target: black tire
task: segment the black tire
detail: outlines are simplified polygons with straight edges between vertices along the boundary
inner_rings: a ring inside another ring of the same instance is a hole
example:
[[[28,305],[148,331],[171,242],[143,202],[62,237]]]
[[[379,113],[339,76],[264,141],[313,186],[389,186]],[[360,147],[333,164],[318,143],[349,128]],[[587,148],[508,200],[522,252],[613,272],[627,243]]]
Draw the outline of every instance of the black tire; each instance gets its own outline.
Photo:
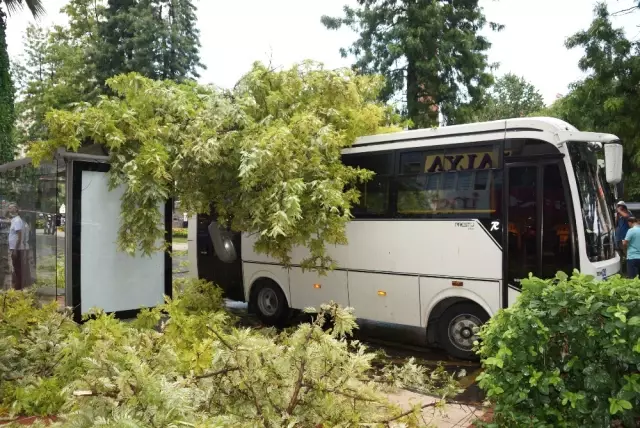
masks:
[[[479,327],[489,320],[489,316],[481,307],[474,303],[466,302],[462,303],[457,303],[449,307],[441,316],[438,322],[438,338],[440,343],[447,353],[456,358],[467,360],[475,361],[479,360],[479,356],[473,351],[473,342],[478,339],[476,335],[473,331],[474,327]]]
[[[285,296],[278,284],[271,280],[265,279],[258,282],[252,289],[250,303],[253,310],[256,314],[260,321],[269,326],[284,327],[289,319],[290,312],[288,304]]]

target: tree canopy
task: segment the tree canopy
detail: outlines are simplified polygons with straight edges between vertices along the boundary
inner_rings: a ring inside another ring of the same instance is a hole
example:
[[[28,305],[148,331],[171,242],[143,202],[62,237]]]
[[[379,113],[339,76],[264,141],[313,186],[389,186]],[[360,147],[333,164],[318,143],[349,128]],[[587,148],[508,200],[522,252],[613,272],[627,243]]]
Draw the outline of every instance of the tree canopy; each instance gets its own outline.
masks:
[[[484,121],[504,119],[528,116],[539,111],[545,107],[543,97],[533,84],[526,81],[524,77],[520,77],[511,73],[507,73],[496,80],[496,82],[490,90],[485,105],[478,111],[476,119],[480,121]]]
[[[477,0],[452,3],[451,1],[433,0],[418,2],[403,0],[382,1],[378,0],[359,0],[357,9],[345,5],[343,17],[322,16],[322,22],[328,29],[337,29],[344,25],[358,32],[359,37],[352,46],[341,51],[343,57],[352,54],[356,57],[355,69],[362,73],[379,73],[386,77],[386,85],[380,96],[387,102],[396,94],[406,91],[406,96],[402,96],[408,118],[418,127],[437,126],[440,113],[447,124],[463,123],[471,120],[473,112],[480,107],[486,90],[493,82],[487,55],[491,43],[479,33],[488,23]],[[502,26],[490,22],[491,29],[500,30]]]
[[[625,198],[640,198],[640,175],[637,170],[640,163],[640,123],[637,116],[640,106],[640,99],[637,95],[637,89],[640,85],[640,42],[628,40],[621,28],[615,28],[606,5],[600,3],[595,10],[595,17],[589,28],[574,35],[568,39],[566,44],[569,49],[578,48],[584,49],[585,53],[579,62],[580,69],[588,74],[586,78],[571,85],[570,92],[547,109],[543,110],[541,114],[554,116],[567,121],[582,130],[613,133],[622,139],[624,148]]]
[[[353,184],[371,177],[371,172],[344,166],[341,161],[341,149],[350,145],[359,136],[391,131],[398,118],[376,99],[384,83],[380,76],[360,76],[347,69],[326,70],[319,64],[307,62],[279,72],[257,62],[232,90],[226,91],[189,82],[154,81],[133,73],[108,79],[108,85],[115,95],[101,98],[95,106],[86,105],[73,111],[53,110],[46,117],[50,138],[33,146],[30,154],[38,161],[60,147],[76,151],[86,138],[105,146],[111,154],[111,185],[128,185],[122,201],[122,216],[119,237],[120,248],[130,253],[140,250],[145,253],[153,251],[164,234],[158,205],[170,198],[179,198],[182,207],[190,212],[208,212],[212,201],[222,223],[232,230],[258,234],[256,249],[288,263],[292,246],[301,245],[310,249],[311,255],[304,265],[325,267],[331,264],[325,253],[325,244],[345,244],[345,226],[351,217],[351,208],[359,196]]]

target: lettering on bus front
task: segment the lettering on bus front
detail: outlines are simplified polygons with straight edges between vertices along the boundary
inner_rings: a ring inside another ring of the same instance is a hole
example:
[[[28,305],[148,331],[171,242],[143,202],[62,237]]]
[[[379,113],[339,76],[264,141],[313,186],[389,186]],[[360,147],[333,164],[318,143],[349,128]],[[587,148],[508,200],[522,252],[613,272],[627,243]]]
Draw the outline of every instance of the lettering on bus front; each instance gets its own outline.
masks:
[[[469,153],[453,155],[426,155],[424,173],[456,171],[465,171],[491,169],[495,168],[498,164],[497,154],[494,152],[485,152],[481,153]]]

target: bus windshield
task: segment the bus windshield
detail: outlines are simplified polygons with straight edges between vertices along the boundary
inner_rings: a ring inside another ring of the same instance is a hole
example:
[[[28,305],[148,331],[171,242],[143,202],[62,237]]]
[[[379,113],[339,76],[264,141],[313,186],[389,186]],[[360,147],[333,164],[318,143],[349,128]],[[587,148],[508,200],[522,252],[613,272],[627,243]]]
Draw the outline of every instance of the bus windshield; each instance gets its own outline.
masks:
[[[602,143],[568,142],[568,149],[576,178],[583,219],[587,253],[589,260],[593,262],[607,260],[614,257],[615,245],[613,211],[612,190],[605,177],[604,169],[599,164],[599,160],[604,160],[604,149]]]

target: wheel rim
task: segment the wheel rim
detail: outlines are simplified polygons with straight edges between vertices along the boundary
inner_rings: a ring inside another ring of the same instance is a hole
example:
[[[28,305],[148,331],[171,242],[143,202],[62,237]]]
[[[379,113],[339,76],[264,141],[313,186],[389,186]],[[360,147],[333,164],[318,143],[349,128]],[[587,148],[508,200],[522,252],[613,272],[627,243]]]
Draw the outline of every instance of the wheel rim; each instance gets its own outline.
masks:
[[[448,327],[448,331],[449,341],[457,348],[463,351],[472,351],[474,343],[478,338],[474,331],[475,329],[480,327],[482,323],[481,323],[480,319],[473,315],[469,314],[460,314],[452,319]]]
[[[271,316],[275,315],[278,309],[279,304],[277,295],[273,289],[269,288],[262,288],[258,294],[257,303],[261,313],[267,316]]]

